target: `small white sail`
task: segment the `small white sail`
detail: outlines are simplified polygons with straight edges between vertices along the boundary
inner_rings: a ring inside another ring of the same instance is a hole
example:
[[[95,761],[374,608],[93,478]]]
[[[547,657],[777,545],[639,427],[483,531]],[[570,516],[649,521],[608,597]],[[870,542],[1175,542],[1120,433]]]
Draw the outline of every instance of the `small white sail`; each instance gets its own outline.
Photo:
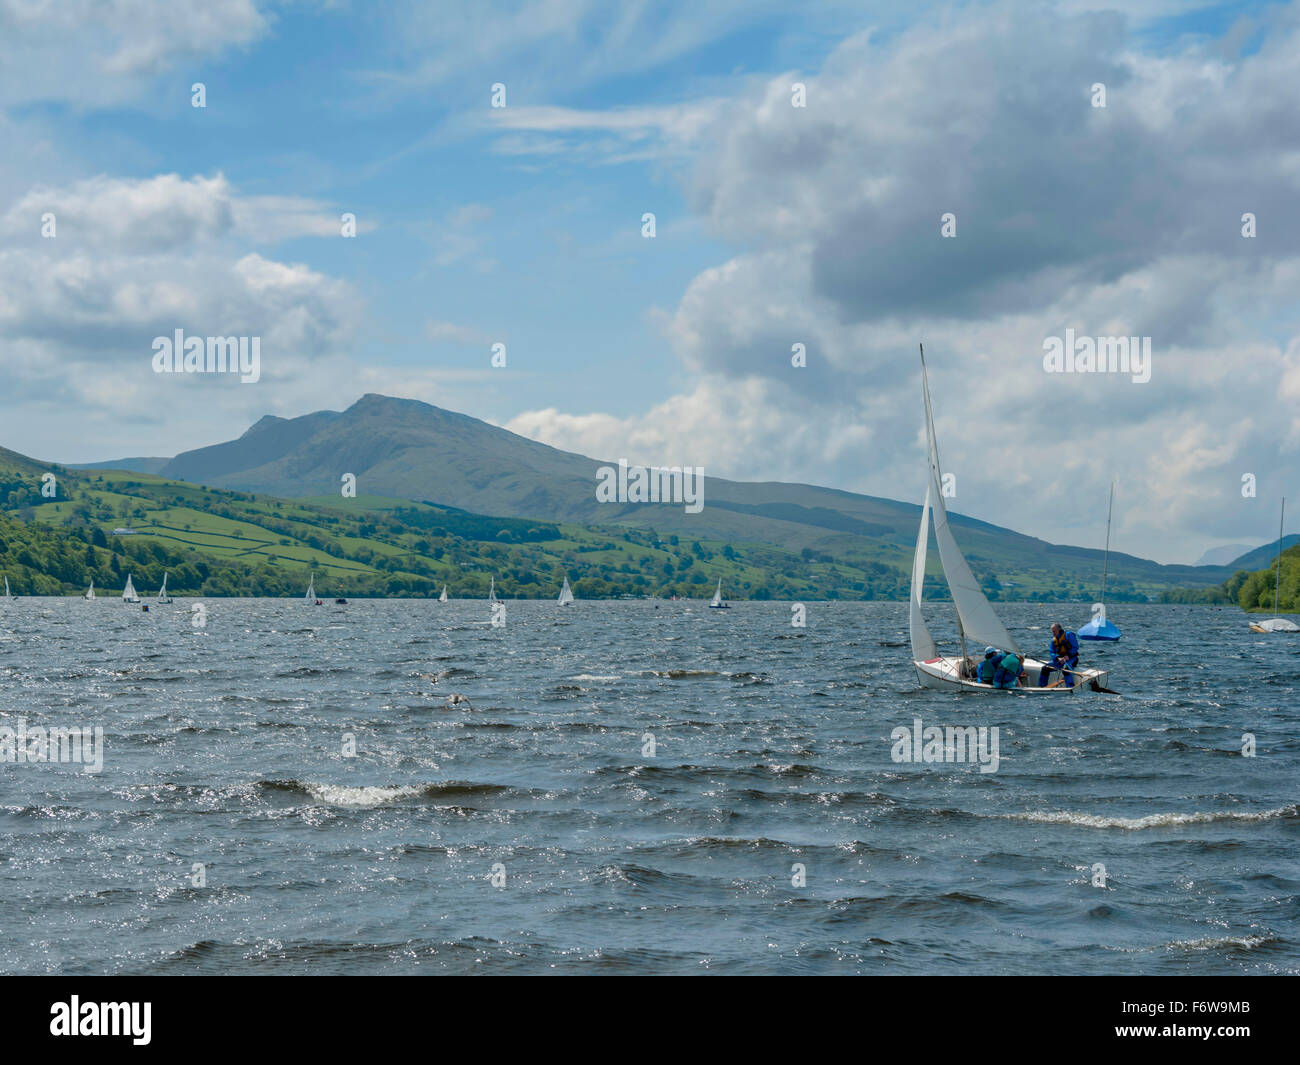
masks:
[[[309,585],[304,598],[307,601],[312,602],[316,599],[314,588],[314,571],[313,571],[309,580]]]
[[[495,581],[493,576],[490,580],[489,601],[492,602],[497,602],[497,598],[495,592]]]
[[[930,491],[927,487],[916,545],[912,572],[909,615],[910,638],[913,661],[927,661],[937,657],[936,645],[925,623],[921,608],[930,522]]]
[[[132,576],[128,574],[122,598],[124,602],[131,603],[139,603],[140,601],[133,586]]]
[[[439,601],[444,602],[448,601],[447,587],[444,583],[441,593],[439,597]]]
[[[7,578],[5,575],[4,580],[4,598],[9,599],[13,598],[9,585]]]
[[[711,601],[710,605],[714,607],[720,606],[722,602],[721,579],[719,576],[715,593]]]
[[[164,574],[164,579],[157,598],[157,602],[161,604],[168,604],[173,602],[172,598],[167,593],[166,582],[167,584],[167,570]]]
[[[566,574],[564,579],[562,588],[557,601],[561,605],[565,605],[575,600]]]
[[[93,579],[84,595],[84,599],[88,601],[92,601],[96,599],[94,588]]]

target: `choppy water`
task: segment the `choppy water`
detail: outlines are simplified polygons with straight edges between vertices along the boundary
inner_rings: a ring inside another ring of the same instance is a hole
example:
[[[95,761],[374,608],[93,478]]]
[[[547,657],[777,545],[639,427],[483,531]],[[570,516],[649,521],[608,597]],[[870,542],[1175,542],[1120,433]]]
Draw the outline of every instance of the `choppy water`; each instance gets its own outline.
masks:
[[[298,601],[207,601],[207,628],[194,629],[188,601],[143,613],[115,601],[25,600],[0,605],[0,724],[103,726],[105,769],[93,776],[72,765],[0,765],[0,971],[7,972],[1118,973],[1300,972],[1300,699],[1300,638],[1252,637],[1237,610],[1115,606],[1124,642],[1084,656],[1106,664],[1122,697],[953,696],[917,688],[907,652],[905,604],[809,604],[807,629],[791,628],[788,604],[740,604],[725,612],[673,602],[509,603],[504,628],[491,627],[486,602],[366,602],[314,608]],[[1000,767],[894,763],[890,732],[920,717],[925,725],[999,725]],[[1051,620],[1082,624],[1087,608],[999,607],[1026,646],[1043,643]],[[1256,734],[1258,757],[1241,757],[1242,733]],[[1092,886],[1095,864],[1105,864],[1108,887]],[[356,736],[356,757],[342,756],[346,733]],[[193,886],[195,862],[204,865],[207,886]]]

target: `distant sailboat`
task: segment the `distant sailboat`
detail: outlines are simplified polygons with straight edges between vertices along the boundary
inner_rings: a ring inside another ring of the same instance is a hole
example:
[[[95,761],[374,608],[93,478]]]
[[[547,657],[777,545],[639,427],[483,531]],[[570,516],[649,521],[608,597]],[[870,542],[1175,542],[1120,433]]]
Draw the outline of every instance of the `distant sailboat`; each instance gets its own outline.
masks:
[[[131,575],[128,574],[122,598],[124,602],[131,604],[136,604],[141,601],[135,591]]]
[[[494,603],[498,601],[495,592],[495,581],[493,576],[490,580],[490,587],[488,601]]]
[[[721,577],[719,577],[715,593],[708,606],[713,609],[729,609],[729,605],[723,601],[721,586]]]
[[[163,582],[156,601],[160,604],[169,604],[174,601],[167,593],[166,583],[168,574],[165,570]]]
[[[1022,657],[1022,669],[1027,675],[1029,685],[1013,689],[1024,694],[1070,693],[1091,689],[1105,689],[1109,674],[1095,669],[1077,669],[1074,685],[1037,686],[1036,680],[1044,663],[1024,656],[985,596],[954,539],[946,513],[929,390],[922,347],[921,362],[928,454],[928,481],[913,562],[909,608],[909,623],[911,652],[918,681],[927,688],[952,691],[989,693],[1001,690],[972,678],[974,659],[966,655],[967,640]],[[961,649],[960,656],[941,656],[924,620],[921,608],[931,514],[942,568],[956,610]]]
[[[438,597],[438,601],[443,602],[449,601],[448,600],[447,586],[444,583],[440,596]]]
[[[314,590],[314,570],[309,579],[309,585],[304,598],[306,601],[315,605],[321,605],[321,601],[316,598],[316,594]]]
[[[1100,601],[1094,608],[1094,618],[1078,629],[1078,638],[1083,640],[1115,642],[1119,640],[1122,634],[1118,627],[1107,619],[1105,605],[1105,594],[1108,566],[1109,543],[1113,508],[1114,483],[1112,480],[1108,509],[1107,530]]]
[[[570,587],[567,574],[564,579],[562,588],[557,601],[560,605],[566,605],[574,601],[574,596]]]
[[[1276,616],[1261,622],[1250,622],[1249,628],[1251,632],[1258,633],[1284,632],[1289,633],[1300,632],[1300,626],[1288,620]],[[1282,499],[1279,528],[1278,552],[1276,562],[1277,571],[1275,581],[1275,602],[1274,613],[1277,614],[1279,609],[1280,580],[1281,576],[1281,560],[1285,506],[1285,498]]]
[[[4,578],[4,599],[12,599],[14,598],[10,590],[9,584],[6,575]]]
[[[94,588],[93,579],[83,597],[86,601],[92,601],[96,599]]]

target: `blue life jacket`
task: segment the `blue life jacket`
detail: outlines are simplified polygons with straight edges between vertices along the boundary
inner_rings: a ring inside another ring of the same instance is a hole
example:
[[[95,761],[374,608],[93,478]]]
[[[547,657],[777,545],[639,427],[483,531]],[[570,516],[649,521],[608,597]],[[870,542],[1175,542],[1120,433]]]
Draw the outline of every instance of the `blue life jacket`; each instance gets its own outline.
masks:
[[[977,672],[977,678],[980,683],[992,684],[996,672],[999,667],[999,658],[995,655],[987,657],[979,664]]]

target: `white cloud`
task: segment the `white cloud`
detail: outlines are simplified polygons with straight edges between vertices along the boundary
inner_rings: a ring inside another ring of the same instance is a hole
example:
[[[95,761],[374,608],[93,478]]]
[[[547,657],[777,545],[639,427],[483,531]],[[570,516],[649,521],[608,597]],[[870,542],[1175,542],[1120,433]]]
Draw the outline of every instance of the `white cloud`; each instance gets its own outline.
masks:
[[[0,45],[5,76],[0,82],[0,106],[51,100],[66,101],[86,109],[105,107],[141,97],[156,76],[199,59],[251,44],[267,34],[270,22],[253,0],[166,0],[163,4],[146,0],[0,0]]]

